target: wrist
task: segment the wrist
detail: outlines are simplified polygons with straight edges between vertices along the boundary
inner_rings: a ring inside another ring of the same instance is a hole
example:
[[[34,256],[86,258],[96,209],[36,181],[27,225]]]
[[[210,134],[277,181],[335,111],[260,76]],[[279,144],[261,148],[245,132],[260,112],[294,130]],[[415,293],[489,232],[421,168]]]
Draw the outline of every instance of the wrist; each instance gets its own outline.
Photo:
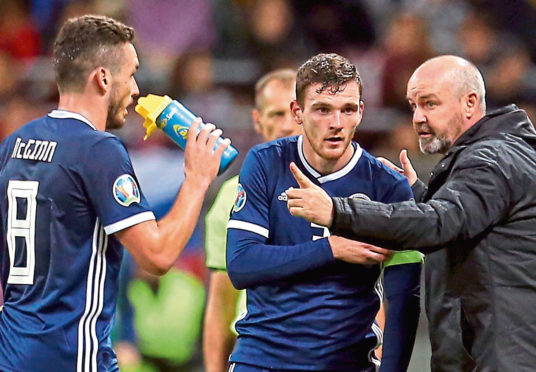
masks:
[[[191,188],[196,191],[202,192],[204,195],[208,189],[210,185],[212,180],[207,177],[196,176],[187,174],[181,188],[187,187]]]

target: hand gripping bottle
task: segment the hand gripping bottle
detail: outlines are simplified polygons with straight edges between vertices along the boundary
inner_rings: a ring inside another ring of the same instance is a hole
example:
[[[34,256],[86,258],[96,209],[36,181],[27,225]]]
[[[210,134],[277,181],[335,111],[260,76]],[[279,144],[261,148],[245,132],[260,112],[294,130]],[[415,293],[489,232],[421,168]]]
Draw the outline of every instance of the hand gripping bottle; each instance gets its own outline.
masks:
[[[134,110],[145,119],[144,126],[146,130],[145,140],[150,136],[157,127],[159,128],[184,151],[188,137],[188,131],[192,122],[197,118],[193,114],[180,103],[167,96],[149,95],[139,98],[138,103]],[[238,151],[233,146],[229,145],[222,155],[218,175],[222,174],[231,164],[238,154]],[[216,148],[223,140],[220,136],[215,144]],[[205,125],[202,123],[199,130]]]

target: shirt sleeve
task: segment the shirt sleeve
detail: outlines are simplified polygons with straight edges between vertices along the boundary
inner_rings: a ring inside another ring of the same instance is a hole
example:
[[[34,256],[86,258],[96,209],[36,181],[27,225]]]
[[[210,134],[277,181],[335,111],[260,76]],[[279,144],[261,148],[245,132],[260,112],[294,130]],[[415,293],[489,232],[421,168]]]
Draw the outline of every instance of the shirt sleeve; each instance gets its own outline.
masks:
[[[118,138],[110,136],[102,139],[93,145],[90,157],[84,167],[84,171],[80,173],[91,203],[95,210],[98,217],[101,221],[107,234],[112,234],[116,232],[145,221],[155,219],[154,214],[150,209],[147,201],[141,191],[128,154],[124,146]]]
[[[401,371],[407,370],[414,345],[420,312],[420,280],[422,267],[422,263],[412,263],[408,264],[387,267],[384,271],[384,278],[386,302],[386,315],[385,332],[380,372]]]
[[[383,275],[386,304],[386,313],[382,359],[380,371],[383,372],[407,370],[414,344],[420,311],[420,277],[424,255],[417,251],[406,250],[394,253],[384,265]],[[396,181],[392,183],[382,201],[389,203],[403,202],[413,199],[413,193],[406,179],[396,174]]]
[[[237,192],[238,180],[238,175],[224,182],[212,206],[206,216],[205,221],[205,226],[206,236],[205,240],[206,256],[206,267],[218,270],[226,270],[226,262],[225,257],[226,253],[227,231],[227,225]]]
[[[250,151],[247,155],[241,170],[237,194],[230,221],[228,225],[227,244],[227,268],[229,276],[234,286],[239,289],[265,284],[273,281],[287,278],[294,275],[318,268],[335,261],[327,238],[291,245],[276,245],[270,244],[270,228],[269,224],[270,202],[272,193],[267,186],[267,172],[263,167],[264,163],[257,156],[255,151]]]
[[[417,249],[424,253],[429,253],[460,241],[469,241],[505,217],[511,200],[510,187],[508,178],[503,172],[494,158],[498,152],[482,150],[474,155],[459,160],[446,181],[426,203],[405,202],[389,204],[343,198],[334,198],[334,220],[331,233],[396,250],[407,249]],[[497,190],[505,190],[499,198]]]
[[[403,201],[413,200],[414,194],[406,179],[396,175],[399,177],[396,182],[393,183],[391,188],[388,192],[383,201],[387,203],[405,202]],[[407,250],[409,251],[404,251],[396,252],[385,262],[384,267],[395,266],[395,265],[415,263],[422,263],[424,259],[424,255],[417,251]]]

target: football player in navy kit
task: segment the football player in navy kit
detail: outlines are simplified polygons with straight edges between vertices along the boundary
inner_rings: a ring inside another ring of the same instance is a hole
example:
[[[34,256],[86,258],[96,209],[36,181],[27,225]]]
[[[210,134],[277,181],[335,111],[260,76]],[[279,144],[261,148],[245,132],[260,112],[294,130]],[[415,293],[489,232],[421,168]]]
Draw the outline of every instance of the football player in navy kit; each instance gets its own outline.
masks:
[[[217,174],[222,153],[229,143],[228,139],[213,152],[217,138],[222,133],[210,124],[196,136],[201,119],[192,125],[185,153],[185,179],[178,197],[167,216],[156,222],[139,185],[128,154],[120,139],[104,130],[123,126],[128,107],[139,92],[134,76],[139,64],[133,43],[134,29],[110,18],[99,16],[84,16],[67,20],[58,34],[54,47],[54,66],[60,95],[58,109],[41,118],[30,122],[5,139],[0,147],[0,221],[0,271],[4,294],[4,307],[0,315],[0,370],[12,372],[29,371],[118,371],[116,356],[111,347],[110,336],[115,310],[118,274],[124,245],[143,269],[155,274],[163,274],[172,266],[194,229],[207,188]]]
[[[404,201],[412,198],[411,189],[403,176],[385,166],[352,140],[363,115],[362,84],[357,68],[345,58],[335,54],[320,54],[307,61],[297,71],[296,100],[290,104],[295,120],[303,127],[304,135],[285,138],[255,146],[247,155],[240,173],[237,199],[228,225],[227,266],[230,279],[237,288],[247,288],[247,310],[236,324],[238,336],[230,361],[233,372],[264,371],[375,371],[379,363],[372,352],[383,336],[373,320],[381,303],[377,284],[381,271],[380,262],[390,260],[387,250],[330,235],[327,228],[292,216],[287,209],[287,189],[298,186],[289,168],[293,163],[329,194],[378,201]],[[419,311],[419,287],[422,257],[418,252],[407,251],[397,260],[398,264],[385,268],[385,288],[388,301],[382,371],[401,371],[407,368],[413,346]]]

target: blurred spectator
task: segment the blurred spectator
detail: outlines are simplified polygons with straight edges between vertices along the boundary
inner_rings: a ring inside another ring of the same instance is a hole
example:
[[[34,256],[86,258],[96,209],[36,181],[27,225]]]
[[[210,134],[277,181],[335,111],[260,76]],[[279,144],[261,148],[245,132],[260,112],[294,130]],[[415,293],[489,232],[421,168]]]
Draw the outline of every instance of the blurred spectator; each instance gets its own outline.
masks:
[[[57,22],[57,27],[59,27],[68,19],[73,17],[77,17],[86,14],[93,14],[97,13],[97,10],[94,1],[90,0],[67,0],[65,7],[63,8],[60,16]]]
[[[536,98],[536,68],[531,62],[529,53],[525,46],[520,43],[516,43],[513,40],[508,46],[504,48],[501,54],[491,65],[487,75],[487,89],[488,105],[490,109],[496,108],[516,102],[528,101]]]
[[[486,67],[489,67],[492,61],[497,55],[499,43],[499,36],[490,23],[491,19],[486,13],[479,9],[469,13],[462,23],[458,33],[458,38],[461,48],[461,56],[473,62],[477,67],[485,72]]]
[[[51,50],[51,45],[53,42],[56,32],[58,31],[56,26],[65,6],[70,0],[30,0],[30,5],[31,13],[37,29],[41,36],[43,44],[42,51],[46,53]]]
[[[316,52],[328,52],[344,53],[349,47],[353,48],[366,49],[372,46],[376,39],[376,28],[372,17],[368,8],[364,3],[359,1],[345,0],[335,2],[331,0],[313,0],[305,1],[293,0],[293,4],[296,12],[303,21],[307,34],[311,36],[316,45],[316,51],[310,51],[309,54]]]
[[[227,58],[240,59],[250,59],[259,66],[257,76],[252,77],[251,83],[261,75],[269,71],[279,68],[295,67],[309,54],[312,47],[300,19],[295,16],[293,9],[289,0],[261,0],[239,1],[226,0],[221,3],[218,9],[229,7],[233,10],[226,12],[233,14],[230,19],[219,18],[217,22],[220,30],[220,42],[216,50],[217,55]]]
[[[457,40],[456,35],[468,13],[472,11],[473,7],[465,0],[427,0],[413,1],[406,0],[406,9],[410,10],[426,19],[428,25],[430,44],[435,54],[460,54],[459,44]]]
[[[533,62],[536,62],[536,39],[534,36],[534,28],[536,24],[536,0],[469,0],[474,4],[476,8],[485,9],[493,15],[493,17],[497,22],[498,28],[514,33],[516,37],[529,46]]]
[[[170,64],[176,58],[192,48],[210,48],[216,37],[212,16],[211,0],[128,0],[127,13],[128,22],[137,30],[137,41],[140,46],[139,50],[146,56],[145,61],[150,67],[170,70]]]
[[[35,118],[46,114],[48,108],[43,105],[37,105],[33,102],[29,102],[25,97],[16,95],[8,100],[6,104],[0,108],[0,139],[2,139],[29,121]]]
[[[388,27],[385,38],[385,51],[386,57],[383,72],[382,82],[383,100],[383,105],[406,111],[408,107],[406,96],[406,84],[414,70],[427,59],[433,55],[429,45],[427,25],[424,19],[416,15],[405,12],[396,15],[391,21]]]
[[[169,82],[169,86],[166,90],[172,98],[179,101],[192,112],[196,115],[202,117],[205,122],[211,122],[224,129],[229,125],[236,125],[236,121],[241,119],[236,117],[236,104],[234,101],[233,94],[228,90],[216,85],[214,79],[214,61],[212,54],[209,50],[193,50],[186,52],[175,61]]]
[[[14,59],[8,53],[0,51],[0,102],[4,103],[9,98],[17,92],[21,77],[21,70],[20,65],[15,63]]]
[[[14,58],[18,60],[25,60],[36,56],[40,53],[41,43],[41,38],[33,21],[30,15],[28,1],[24,0],[2,0],[0,3],[0,50],[8,53]]]

